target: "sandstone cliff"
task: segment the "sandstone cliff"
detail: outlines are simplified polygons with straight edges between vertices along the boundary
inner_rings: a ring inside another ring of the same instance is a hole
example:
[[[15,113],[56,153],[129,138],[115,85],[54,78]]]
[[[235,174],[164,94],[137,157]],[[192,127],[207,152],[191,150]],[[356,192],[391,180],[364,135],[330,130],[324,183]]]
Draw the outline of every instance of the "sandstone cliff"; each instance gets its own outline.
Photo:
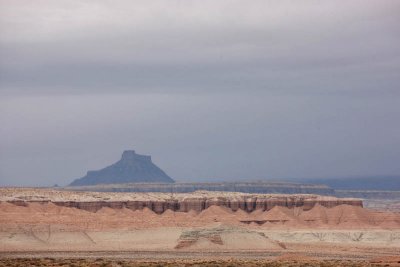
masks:
[[[189,194],[143,193],[116,193],[94,192],[73,192],[38,189],[33,189],[30,191],[6,189],[1,189],[1,194],[0,201],[6,201],[14,204],[23,206],[33,202],[38,203],[52,203],[59,206],[76,208],[88,211],[95,212],[105,207],[116,209],[121,209],[140,210],[147,208],[159,214],[163,213],[167,210],[183,212],[195,211],[199,212],[206,209],[211,206],[219,206],[228,208],[233,211],[242,210],[247,212],[251,212],[256,210],[267,211],[276,206],[290,208],[300,208],[303,210],[310,210],[317,204],[329,208],[344,204],[362,207],[363,205],[361,200],[348,198],[340,198],[325,196],[300,194],[296,195],[258,194],[249,194],[233,192],[212,192],[200,191]]]

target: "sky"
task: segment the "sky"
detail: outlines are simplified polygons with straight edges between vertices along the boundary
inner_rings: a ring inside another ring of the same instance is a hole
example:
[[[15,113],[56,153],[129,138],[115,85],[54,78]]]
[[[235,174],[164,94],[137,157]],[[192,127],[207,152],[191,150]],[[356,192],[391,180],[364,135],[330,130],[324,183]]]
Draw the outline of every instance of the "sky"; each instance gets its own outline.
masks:
[[[133,149],[140,154],[151,155],[154,162],[176,181],[222,181],[386,175],[400,175],[400,0],[360,0],[338,1],[301,0],[297,1],[277,0],[153,0],[86,1],[78,0],[0,0],[0,186],[34,186],[65,185],[93,170],[100,169],[117,161],[124,150]]]

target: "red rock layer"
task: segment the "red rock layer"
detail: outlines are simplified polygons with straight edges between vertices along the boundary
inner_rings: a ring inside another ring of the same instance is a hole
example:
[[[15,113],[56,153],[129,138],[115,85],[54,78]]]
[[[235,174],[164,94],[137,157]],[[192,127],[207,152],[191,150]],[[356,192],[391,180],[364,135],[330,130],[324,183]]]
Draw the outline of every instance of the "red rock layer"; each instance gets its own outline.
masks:
[[[95,212],[104,207],[115,209],[121,209],[140,210],[147,208],[158,214],[160,214],[168,210],[183,212],[188,212],[192,210],[198,212],[206,209],[211,206],[219,206],[231,209],[232,211],[243,210],[247,212],[251,212],[256,210],[267,211],[276,206],[290,208],[300,208],[305,211],[312,209],[317,204],[327,208],[331,208],[343,204],[352,206],[363,207],[362,200],[352,199],[343,199],[327,197],[308,197],[305,195],[285,196],[263,197],[243,196],[239,198],[231,199],[225,197],[213,198],[188,198],[179,200],[175,199],[167,200],[119,201],[52,201],[48,200],[40,201],[34,201],[12,200],[7,202],[21,206],[25,206],[29,203],[52,203],[58,206],[76,208],[92,212]]]
[[[268,211],[257,210],[249,213],[242,210],[233,211],[228,208],[219,206],[212,206],[198,213],[193,211],[187,212],[175,212],[168,210],[161,214],[157,214],[147,208],[134,211],[125,208],[121,209],[115,209],[104,207],[96,212],[91,212],[80,209],[58,206],[52,203],[29,203],[25,206],[18,206],[0,201],[0,232],[25,232],[29,234],[31,231],[44,232],[49,231],[50,227],[53,231],[80,231],[87,230],[100,231],[110,229],[143,229],[165,227],[200,227],[218,224],[265,229],[400,229],[400,214],[396,213],[371,211],[357,206],[341,205],[331,208],[327,208],[317,204],[313,209],[305,211],[300,208],[275,207]]]

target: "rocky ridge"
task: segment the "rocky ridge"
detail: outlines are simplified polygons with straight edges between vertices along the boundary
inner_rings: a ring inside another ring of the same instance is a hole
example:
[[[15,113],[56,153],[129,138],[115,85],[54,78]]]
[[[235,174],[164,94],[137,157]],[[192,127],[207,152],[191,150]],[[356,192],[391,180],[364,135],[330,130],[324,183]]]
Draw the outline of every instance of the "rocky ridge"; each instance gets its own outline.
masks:
[[[191,211],[200,212],[212,206],[218,206],[225,207],[233,211],[242,210],[248,212],[257,211],[255,210],[267,211],[277,206],[289,208],[300,208],[305,211],[311,209],[318,204],[324,207],[329,208],[345,204],[353,206],[362,207],[363,205],[362,201],[358,199],[348,198],[339,198],[328,196],[310,195],[306,194],[290,195],[266,194],[250,194],[234,192],[215,192],[199,191],[189,194],[180,193],[176,194],[158,193],[116,193],[94,192],[72,192],[43,189],[34,189],[2,188],[0,191],[0,201],[12,203],[17,205],[24,206],[30,203],[52,203],[58,206],[76,208],[88,211],[95,212],[103,208],[119,209],[140,210],[147,208],[156,213],[161,214],[168,210],[180,212],[187,212]]]

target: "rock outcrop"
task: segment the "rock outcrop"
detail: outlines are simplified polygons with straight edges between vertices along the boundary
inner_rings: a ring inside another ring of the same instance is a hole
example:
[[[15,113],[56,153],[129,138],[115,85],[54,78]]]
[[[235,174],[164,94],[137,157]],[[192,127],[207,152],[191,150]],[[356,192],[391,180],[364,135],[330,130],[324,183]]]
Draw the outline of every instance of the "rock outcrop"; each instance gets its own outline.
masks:
[[[344,204],[362,207],[362,201],[353,199],[309,199],[298,197],[274,197],[270,198],[266,197],[254,197],[251,196],[240,199],[226,199],[222,198],[218,199],[206,199],[208,198],[196,199],[197,198],[178,200],[174,199],[168,200],[131,201],[116,201],[77,202],[73,201],[63,202],[52,202],[59,206],[72,207],[94,212],[104,207],[119,209],[126,208],[132,210],[141,210],[144,208],[148,208],[158,214],[160,214],[168,210],[183,212],[188,212],[191,210],[199,212],[208,208],[211,206],[216,206],[229,207],[232,211],[243,210],[249,212],[257,210],[269,210],[276,206],[291,208],[299,207],[304,210],[308,210],[312,208],[317,204],[329,208]]]
[[[75,180],[69,185],[72,186],[95,185],[102,184],[136,183],[138,182],[157,183],[174,183],[174,180],[152,162],[150,156],[136,154],[133,150],[123,151],[121,160],[112,165],[100,170],[94,171],[88,171],[86,176]]]
[[[105,207],[115,209],[142,210],[146,208],[151,210],[158,214],[161,214],[168,210],[179,212],[187,212],[191,211],[200,212],[212,206],[218,206],[227,208],[233,211],[244,210],[242,211],[251,212],[256,210],[267,211],[277,206],[291,209],[296,208],[300,208],[305,211],[312,209],[316,204],[329,208],[344,204],[354,206],[363,207],[362,200],[349,198],[339,198],[326,196],[299,194],[295,195],[259,194],[250,194],[230,192],[214,192],[200,191],[189,194],[141,193],[116,193],[94,192],[72,192],[34,189],[30,194],[22,190],[19,195],[17,191],[12,194],[5,190],[2,191],[3,196],[0,200],[22,206],[32,202],[39,203],[52,203],[59,206],[76,208],[88,211],[95,212]],[[13,197],[6,197],[9,195]]]

